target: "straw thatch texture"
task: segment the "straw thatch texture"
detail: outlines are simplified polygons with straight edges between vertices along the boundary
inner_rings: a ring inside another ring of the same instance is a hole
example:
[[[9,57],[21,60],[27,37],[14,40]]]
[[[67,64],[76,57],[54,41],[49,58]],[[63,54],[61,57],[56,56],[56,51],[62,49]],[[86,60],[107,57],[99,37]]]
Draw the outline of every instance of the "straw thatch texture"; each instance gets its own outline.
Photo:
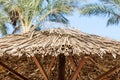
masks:
[[[1,38],[0,41],[0,53],[1,57],[4,53],[10,54],[14,56],[20,56],[24,54],[28,56],[33,56],[35,54],[42,54],[43,56],[48,55],[56,56],[61,53],[65,54],[66,56],[70,54],[74,54],[78,55],[85,54],[97,54],[102,57],[102,55],[106,53],[111,53],[115,58],[117,54],[120,55],[120,42],[116,41],[106,38],[95,35],[92,35],[81,32],[77,30],[65,28],[66,29],[62,29],[58,28],[60,29],[51,29],[43,31],[30,32],[25,34],[20,34],[10,35],[4,38]]]

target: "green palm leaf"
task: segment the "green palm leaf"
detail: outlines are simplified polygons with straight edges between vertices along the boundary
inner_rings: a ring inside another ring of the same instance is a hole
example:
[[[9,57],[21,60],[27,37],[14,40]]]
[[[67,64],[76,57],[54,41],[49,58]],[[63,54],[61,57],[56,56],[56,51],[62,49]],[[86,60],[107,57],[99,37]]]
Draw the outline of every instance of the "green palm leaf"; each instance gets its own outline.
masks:
[[[102,16],[107,16],[109,18],[107,22],[107,25],[118,24],[119,22],[120,16],[119,18],[120,14],[120,0],[100,0],[100,1],[99,5],[98,3],[87,4],[83,6],[80,8],[80,12],[82,15],[89,16],[93,15]]]
[[[108,19],[107,24],[107,25],[118,24],[119,24],[120,20],[120,16],[112,16]]]
[[[65,16],[66,15],[71,15],[73,11],[73,10],[78,8],[77,3],[76,5],[77,0],[6,0],[8,1],[4,0],[0,0],[0,7],[1,5],[4,11],[8,17],[6,18],[5,22],[2,23],[9,22],[10,22],[11,19],[11,23],[14,27],[16,29],[12,32],[15,32],[18,27],[21,28],[22,32],[26,32],[34,29],[40,26],[38,24],[47,19],[48,20],[55,21],[53,22],[58,22],[62,23],[69,24],[69,22]],[[35,24],[34,22],[36,21],[37,23]],[[1,14],[2,16],[4,15],[2,14]],[[36,20],[37,18],[37,22]]]

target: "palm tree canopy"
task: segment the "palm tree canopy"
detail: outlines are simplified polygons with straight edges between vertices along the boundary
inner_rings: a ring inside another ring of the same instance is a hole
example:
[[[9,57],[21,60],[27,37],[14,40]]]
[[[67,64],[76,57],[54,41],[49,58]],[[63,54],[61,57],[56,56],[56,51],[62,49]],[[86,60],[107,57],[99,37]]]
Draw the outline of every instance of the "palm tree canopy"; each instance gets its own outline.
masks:
[[[115,55],[120,55],[120,42],[116,41],[106,38],[95,35],[92,35],[81,32],[78,30],[73,29],[69,28],[59,28],[55,29],[50,29],[42,31],[38,31],[21,34],[18,34],[10,35],[4,38],[0,38],[0,55],[2,56],[4,54],[10,54],[14,56],[22,56],[24,54],[28,56],[33,56],[35,54],[40,54],[44,56],[47,55],[57,56],[58,55],[61,53],[62,53],[67,56],[70,54],[74,55],[78,55],[79,56],[83,54],[87,54],[89,55],[93,54],[97,54],[101,57],[105,54],[111,53],[115,58],[117,56]]]
[[[0,5],[0,31],[3,35],[7,34],[7,30],[6,32],[7,27],[5,25],[6,22],[9,18],[5,13],[3,10],[3,9]]]
[[[1,12],[0,15],[0,19],[4,21],[0,22],[2,24],[0,25],[5,24],[4,20],[2,19],[3,17],[1,16],[5,16],[5,21],[7,22],[11,22],[11,24],[15,27],[21,28],[22,26],[22,32],[26,32],[32,29],[30,28],[34,28],[33,29],[39,26],[40,22],[45,21],[43,20],[48,20],[56,22],[67,23],[68,23],[68,19],[64,16],[67,15],[71,15],[74,9],[78,8],[77,4],[77,0],[10,0],[4,1],[6,0],[0,0],[0,6],[2,9],[0,11]],[[6,33],[6,28],[3,26],[1,26],[0,29],[2,33]],[[6,14],[2,14],[3,11]]]
[[[120,21],[120,0],[99,0],[100,2],[99,3],[95,3],[87,4],[83,6],[80,8],[80,12],[82,15],[89,16],[93,15],[102,16],[108,16],[109,17],[107,23],[107,25],[118,24]]]

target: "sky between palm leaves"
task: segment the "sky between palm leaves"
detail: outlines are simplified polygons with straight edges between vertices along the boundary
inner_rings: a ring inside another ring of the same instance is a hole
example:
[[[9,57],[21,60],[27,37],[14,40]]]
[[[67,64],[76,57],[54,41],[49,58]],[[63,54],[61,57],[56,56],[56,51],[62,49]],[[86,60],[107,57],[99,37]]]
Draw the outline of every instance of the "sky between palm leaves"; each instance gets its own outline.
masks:
[[[99,16],[100,17],[96,16],[89,16],[91,17],[88,16],[84,17],[86,16],[79,17],[78,11],[77,13],[76,11],[72,17],[69,17],[70,23],[77,28],[84,32],[92,34],[96,34],[102,36],[108,37],[116,40],[120,40],[120,24],[116,25],[114,25],[106,26],[107,22],[108,17],[107,19],[107,17],[103,17]],[[99,3],[98,0],[87,0],[91,3],[95,3],[95,2]]]
[[[119,36],[120,32],[120,26],[119,28],[120,25],[113,25],[108,27],[106,26],[107,18],[108,17],[104,18],[106,17],[98,17],[94,16],[90,17],[80,17],[79,13],[78,12],[74,12],[74,15],[72,16],[67,16],[70,21],[70,24],[76,28],[79,29],[84,32],[92,34],[97,34],[98,35],[107,37],[112,38],[118,40],[120,40],[120,34]],[[98,0],[89,0],[90,4],[91,2],[95,3],[93,2],[98,2]]]

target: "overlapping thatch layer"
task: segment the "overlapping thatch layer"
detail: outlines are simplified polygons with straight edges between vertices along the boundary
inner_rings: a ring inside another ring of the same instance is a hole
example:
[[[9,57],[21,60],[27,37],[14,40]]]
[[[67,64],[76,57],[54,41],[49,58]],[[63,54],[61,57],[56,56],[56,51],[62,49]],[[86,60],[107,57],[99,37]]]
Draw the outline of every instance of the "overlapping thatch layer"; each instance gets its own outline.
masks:
[[[14,56],[20,56],[24,54],[26,54],[28,56],[34,56],[32,55],[36,54],[49,55],[56,56],[61,53],[62,53],[66,55],[73,54],[79,55],[84,54],[97,54],[102,57],[102,55],[106,53],[111,53],[115,58],[117,54],[120,55],[120,42],[108,39],[108,38],[101,37],[96,35],[92,35],[81,32],[77,30],[65,28],[63,29],[58,28],[60,29],[51,29],[43,31],[30,32],[25,34],[20,34],[10,35],[4,38],[1,38],[0,41],[0,53],[1,57],[4,53],[10,54]]]

